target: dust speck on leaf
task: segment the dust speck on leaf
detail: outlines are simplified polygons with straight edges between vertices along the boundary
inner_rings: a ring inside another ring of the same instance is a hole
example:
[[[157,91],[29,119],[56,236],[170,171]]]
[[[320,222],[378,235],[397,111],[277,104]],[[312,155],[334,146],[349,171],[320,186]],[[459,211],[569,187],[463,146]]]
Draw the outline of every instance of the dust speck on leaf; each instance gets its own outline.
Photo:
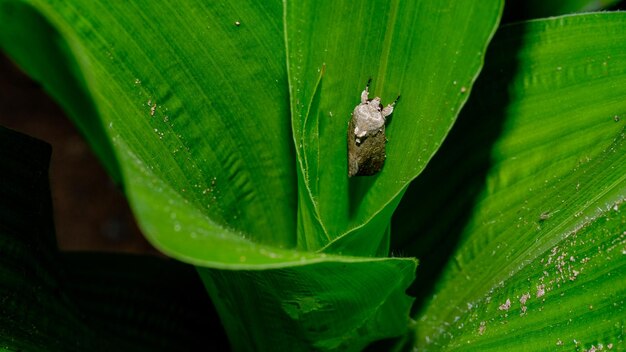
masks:
[[[520,298],[520,300],[519,300],[522,305],[524,305],[531,296],[530,293],[527,293],[523,294]]]
[[[510,299],[507,298],[506,302],[503,304],[499,306],[500,311],[501,310],[508,311],[511,305]]]
[[[540,214],[539,219],[541,221],[549,220],[552,215],[550,211],[545,211]]]
[[[545,285],[539,285],[538,287],[537,285],[537,289],[536,296],[537,298],[542,297],[545,293]]]

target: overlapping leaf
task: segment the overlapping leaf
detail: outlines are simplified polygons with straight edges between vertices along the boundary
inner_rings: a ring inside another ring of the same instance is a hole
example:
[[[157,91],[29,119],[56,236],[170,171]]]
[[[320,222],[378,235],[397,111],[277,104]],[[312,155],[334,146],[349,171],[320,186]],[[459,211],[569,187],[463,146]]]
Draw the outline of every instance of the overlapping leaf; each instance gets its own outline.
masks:
[[[405,242],[396,244],[407,253],[420,255],[424,263],[435,263],[417,277],[427,287],[434,284],[431,278],[437,275],[437,257],[447,260],[443,273],[435,282],[432,294],[421,292],[427,297],[417,315],[416,346],[427,351],[443,348],[481,350],[528,350],[622,348],[626,311],[623,300],[626,291],[625,278],[626,219],[622,208],[626,195],[626,103],[623,98],[626,94],[626,36],[621,29],[626,18],[621,12],[561,17],[504,27],[495,38],[486,60],[486,66],[460,122],[425,175],[407,195],[398,215],[398,224],[419,227],[422,233],[410,235],[406,228],[397,227]],[[424,198],[432,200],[412,213],[406,205],[421,203]],[[447,192],[435,193],[433,184],[448,184]],[[458,224],[449,228],[440,224]]]

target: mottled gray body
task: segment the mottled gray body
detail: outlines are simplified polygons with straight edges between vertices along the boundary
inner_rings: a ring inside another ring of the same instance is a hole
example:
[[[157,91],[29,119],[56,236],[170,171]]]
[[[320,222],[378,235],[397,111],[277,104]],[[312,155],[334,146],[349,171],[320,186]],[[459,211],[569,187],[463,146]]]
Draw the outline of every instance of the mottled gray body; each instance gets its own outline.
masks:
[[[361,103],[354,108],[348,129],[348,173],[349,177],[374,175],[382,169],[386,157],[385,148],[386,141],[385,132],[385,127],[386,117],[392,114],[395,102],[382,108],[379,97],[369,100],[369,82],[361,96]]]

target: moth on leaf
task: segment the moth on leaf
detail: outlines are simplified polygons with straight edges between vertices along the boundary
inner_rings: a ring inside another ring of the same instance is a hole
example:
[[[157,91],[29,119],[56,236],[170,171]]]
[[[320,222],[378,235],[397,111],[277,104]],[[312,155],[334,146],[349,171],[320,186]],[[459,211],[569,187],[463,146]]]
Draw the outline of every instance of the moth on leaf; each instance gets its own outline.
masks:
[[[370,79],[361,95],[361,103],[355,107],[348,128],[348,176],[369,176],[378,173],[382,168],[386,159],[385,145],[387,141],[385,134],[385,128],[386,118],[392,114],[395,105],[400,97],[399,97],[392,103],[382,108],[380,96],[369,100],[369,91]]]

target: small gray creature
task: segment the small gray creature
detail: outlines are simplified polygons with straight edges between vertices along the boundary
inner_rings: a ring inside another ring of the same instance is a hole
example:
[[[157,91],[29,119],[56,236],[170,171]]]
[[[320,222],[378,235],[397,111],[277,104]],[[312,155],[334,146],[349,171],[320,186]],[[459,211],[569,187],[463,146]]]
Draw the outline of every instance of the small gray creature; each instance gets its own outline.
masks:
[[[354,108],[348,129],[348,173],[349,177],[355,176],[367,176],[377,174],[382,168],[386,157],[385,146],[387,140],[385,136],[385,127],[386,117],[392,114],[395,105],[400,96],[392,103],[382,109],[380,96],[373,99],[368,99],[370,79],[367,84],[365,89],[361,94],[361,103]]]

